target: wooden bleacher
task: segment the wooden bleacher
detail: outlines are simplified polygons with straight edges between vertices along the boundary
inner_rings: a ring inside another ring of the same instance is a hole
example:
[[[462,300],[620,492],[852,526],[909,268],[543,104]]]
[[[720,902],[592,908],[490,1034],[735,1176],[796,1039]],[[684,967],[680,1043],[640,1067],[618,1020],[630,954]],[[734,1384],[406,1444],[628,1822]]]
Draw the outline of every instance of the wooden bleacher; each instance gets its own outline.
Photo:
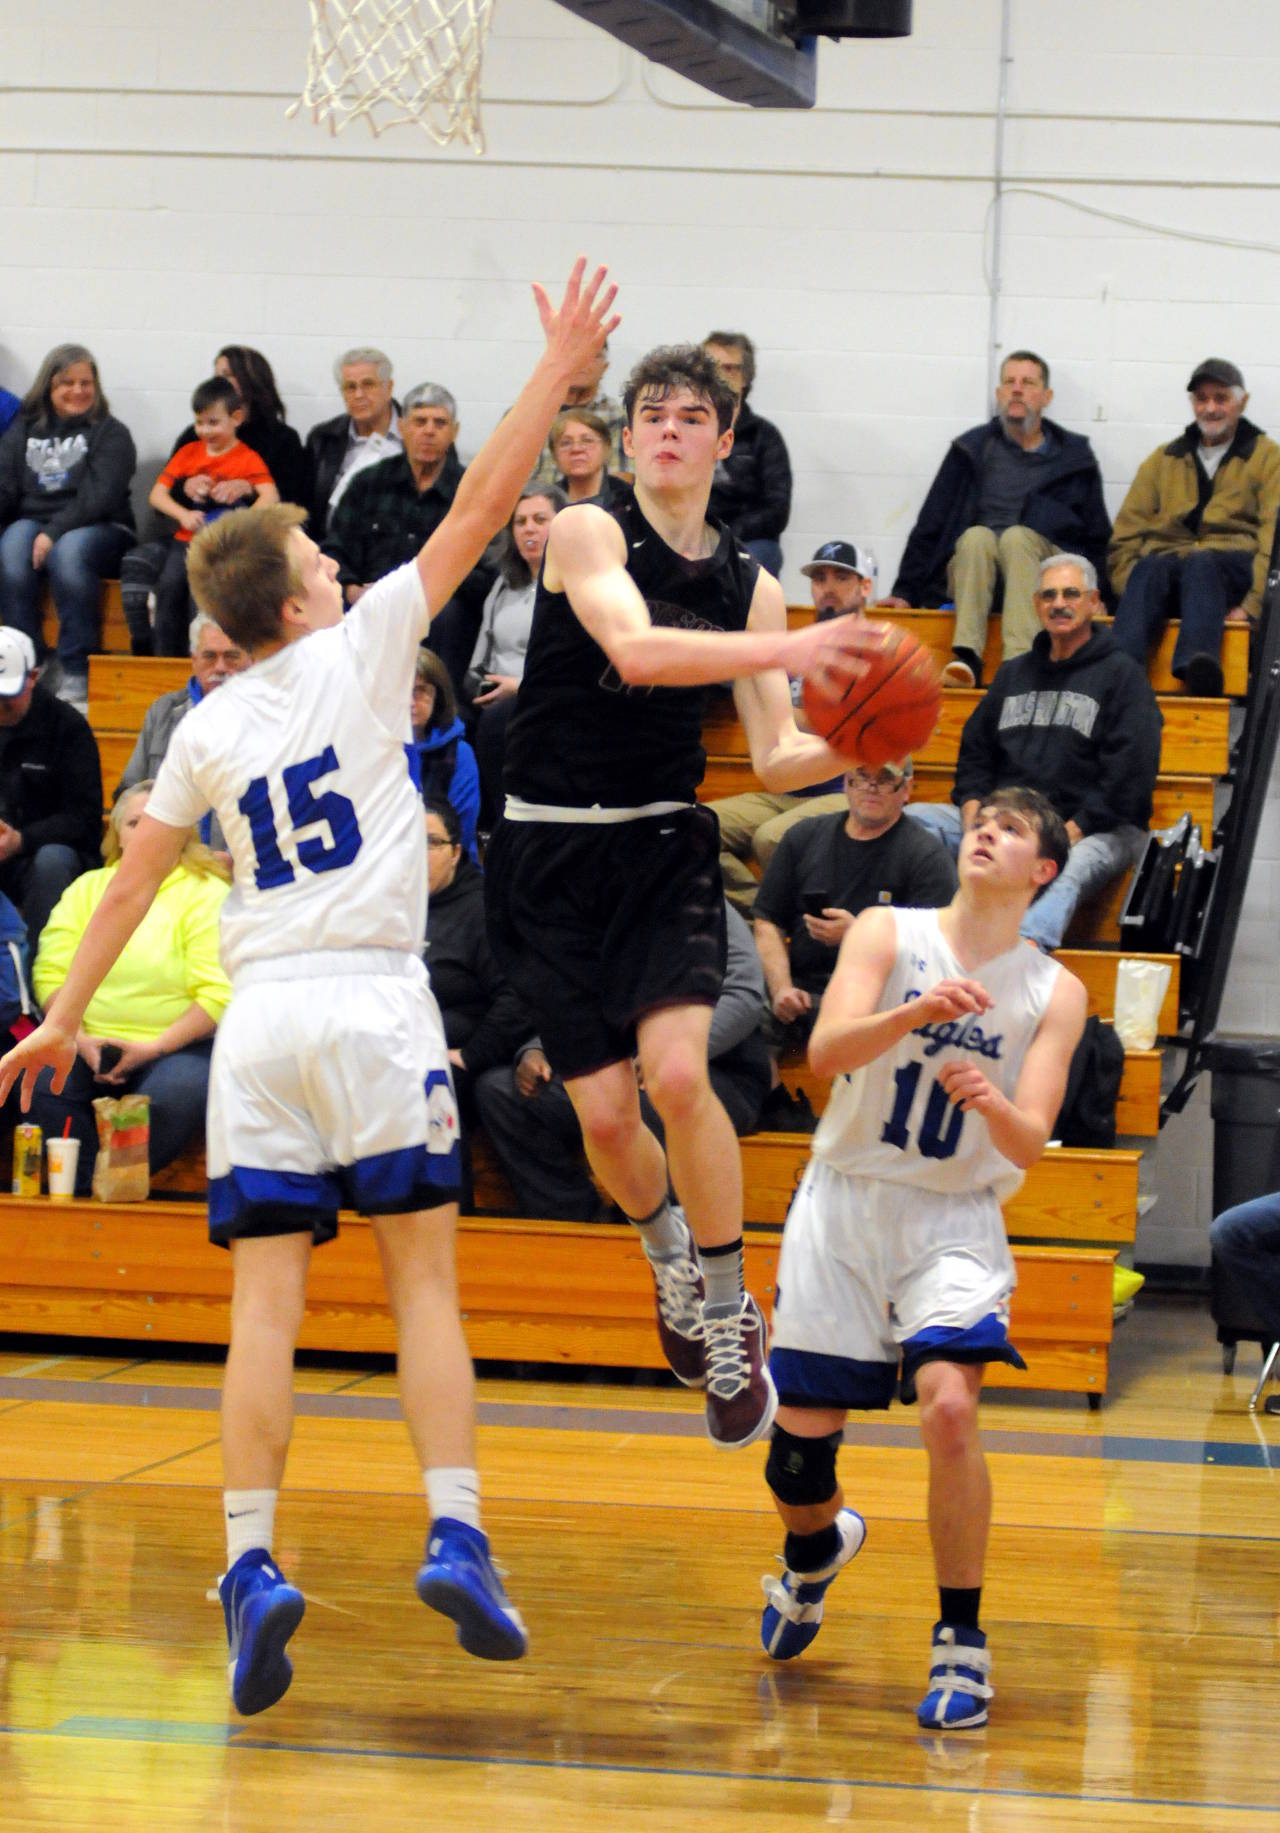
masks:
[[[0,1330],[186,1342],[225,1342],[230,1257],[210,1251],[204,1234],[204,1154],[194,1151],[156,1180],[156,1195],[145,1205],[103,1205],[1,1197]],[[471,1348],[478,1358],[660,1369],[649,1281],[630,1229],[511,1219],[512,1197],[481,1139],[475,1143],[477,1202],[499,1213],[463,1219],[459,1242],[461,1297]],[[1094,1405],[1105,1392],[1112,1327],[1112,1271],[1116,1254],[1134,1240],[1140,1151],[1123,1147],[1103,1153],[1050,1148],[1005,1211],[1020,1283],[1013,1304],[1013,1334],[1028,1359],[1028,1372],[992,1367],[990,1383],[1087,1394]],[[389,1352],[394,1346],[371,1229],[352,1216],[335,1244],[316,1256],[302,1345],[319,1349]],[[1167,666],[1175,633],[1170,630],[1150,668],[1167,719],[1154,825],[1165,826],[1184,808],[1209,825],[1215,776],[1226,767],[1227,703],[1175,697]],[[185,661],[132,659],[117,597],[106,589],[103,654],[90,662],[90,712],[110,793],[153,698],[188,678]],[[765,1301],[773,1292],[781,1224],[808,1154],[804,1135],[762,1133],[741,1141],[748,1226],[748,1282]],[[1158,1123],[1160,1052],[1127,1053],[1119,1114],[1122,1135],[1152,1138]],[[960,727],[978,695],[948,690],[939,732],[918,762],[916,795],[936,799],[948,794]],[[744,744],[727,697],[707,719],[708,793],[730,794],[751,780]],[[1116,953],[1074,946],[1059,955],[1086,982],[1091,1009],[1106,1017],[1113,1009]],[[943,657],[950,651],[950,617],[938,612],[890,613]],[[1228,694],[1244,692],[1248,632],[1234,626],[1226,632],[1222,658]],[[1162,1036],[1177,1033],[1178,961],[1164,956],[1174,970],[1159,1022]],[[798,1064],[785,1072],[819,1107],[825,1094]],[[985,664],[988,676],[999,660],[996,622]],[[1105,910],[1087,934],[1107,936]]]

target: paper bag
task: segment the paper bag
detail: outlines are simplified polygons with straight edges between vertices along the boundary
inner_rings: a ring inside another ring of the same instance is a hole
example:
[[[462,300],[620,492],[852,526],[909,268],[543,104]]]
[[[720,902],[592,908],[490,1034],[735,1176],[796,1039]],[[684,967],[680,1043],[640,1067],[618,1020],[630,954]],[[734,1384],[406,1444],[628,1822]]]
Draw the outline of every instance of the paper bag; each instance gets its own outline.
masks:
[[[98,1137],[98,1152],[93,1174],[92,1195],[103,1202],[144,1201],[149,1195],[149,1097],[135,1094],[118,1098],[100,1097],[93,1101]]]

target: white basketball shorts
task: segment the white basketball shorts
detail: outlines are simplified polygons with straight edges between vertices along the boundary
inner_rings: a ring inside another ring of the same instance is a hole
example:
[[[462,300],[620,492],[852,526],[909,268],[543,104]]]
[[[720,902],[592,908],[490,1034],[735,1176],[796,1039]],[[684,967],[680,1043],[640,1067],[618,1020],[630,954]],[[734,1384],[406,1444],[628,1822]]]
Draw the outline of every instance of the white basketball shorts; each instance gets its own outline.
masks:
[[[441,1016],[421,960],[392,951],[365,949],[288,956],[252,964],[236,974],[232,1002],[218,1028],[211,1067],[207,1136],[210,1238],[222,1245],[237,1237],[310,1231],[317,1244],[336,1235],[338,1210],[343,1204],[365,1215],[397,1214],[437,1207],[457,1199],[460,1173],[459,1125]]]
[[[816,1159],[808,1167],[785,1224],[772,1326],[770,1368],[783,1405],[829,1408],[885,1408],[894,1394],[900,1356],[905,1379],[925,1361],[939,1359],[973,1363],[1000,1360],[1025,1366],[1007,1336],[1009,1301],[1017,1280],[999,1207],[991,1191],[941,1194],[917,1187],[846,1176]]]

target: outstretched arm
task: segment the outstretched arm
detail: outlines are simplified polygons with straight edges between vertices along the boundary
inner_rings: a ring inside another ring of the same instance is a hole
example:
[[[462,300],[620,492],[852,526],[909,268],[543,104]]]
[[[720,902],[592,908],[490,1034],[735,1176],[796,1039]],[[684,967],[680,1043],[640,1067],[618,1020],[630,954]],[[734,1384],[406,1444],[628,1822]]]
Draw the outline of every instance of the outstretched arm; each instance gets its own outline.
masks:
[[[1028,1170],[1042,1155],[1062,1103],[1071,1059],[1084,1027],[1087,997],[1083,984],[1068,972],[1060,972],[1044,1015],[1025,1056],[1012,1101],[995,1088],[974,1062],[950,1061],[938,1072],[938,1080],[954,1104],[984,1116],[995,1149],[1017,1166]]]
[[[449,512],[419,553],[418,564],[427,603],[432,615],[442,608],[480,558],[490,539],[505,525],[515,508],[521,489],[535,469],[554,418],[562,405],[574,374],[598,352],[621,318],[610,313],[617,287],[605,284],[606,268],[599,267],[584,287],[585,257],[575,262],[558,311],[538,283],[533,290],[546,337],[546,348],[514,404],[465,471]]]
[[[54,1070],[54,1092],[60,1092],[75,1058],[77,1035],[90,1000],[152,904],[161,882],[178,864],[187,833],[143,814],[116,873],[87,925],[64,982],[50,1004],[42,1025],[0,1060],[0,1103],[5,1099],[18,1077],[22,1075],[22,1109],[28,1111],[38,1071],[46,1066]]]

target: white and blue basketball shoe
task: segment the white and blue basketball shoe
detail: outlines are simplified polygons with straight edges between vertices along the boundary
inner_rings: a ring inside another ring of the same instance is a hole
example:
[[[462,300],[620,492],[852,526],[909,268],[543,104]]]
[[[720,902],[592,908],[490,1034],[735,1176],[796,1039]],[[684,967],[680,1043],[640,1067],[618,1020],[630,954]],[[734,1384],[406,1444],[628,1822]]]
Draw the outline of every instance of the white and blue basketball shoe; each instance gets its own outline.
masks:
[[[979,1728],[988,1721],[987,1703],[995,1691],[989,1683],[990,1657],[983,1631],[938,1622],[933,1629],[929,1688],[916,1714],[921,1727],[944,1731]]]
[[[821,1624],[826,1592],[840,1570],[856,1556],[866,1540],[865,1520],[855,1511],[847,1508],[839,1510],[834,1522],[841,1540],[833,1561],[813,1572],[800,1573],[784,1566],[781,1577],[766,1575],[761,1582],[767,1601],[761,1618],[761,1642],[766,1653],[778,1662],[792,1659],[804,1652],[817,1636]]]

